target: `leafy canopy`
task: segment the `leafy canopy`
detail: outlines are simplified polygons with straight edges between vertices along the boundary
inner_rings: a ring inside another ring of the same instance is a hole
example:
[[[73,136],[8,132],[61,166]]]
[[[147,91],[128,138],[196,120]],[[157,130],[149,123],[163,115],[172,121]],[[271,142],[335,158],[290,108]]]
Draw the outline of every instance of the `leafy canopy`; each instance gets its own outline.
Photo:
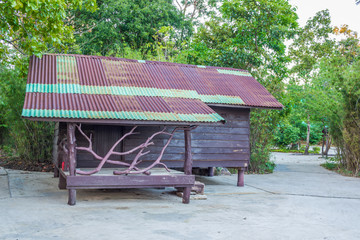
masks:
[[[147,0],[130,1],[126,0],[98,0],[99,11],[92,13],[81,10],[73,11],[74,20],[73,21],[76,29],[80,29],[84,26],[89,26],[90,31],[86,31],[77,36],[76,40],[83,54],[99,54],[105,56],[111,56],[122,55],[125,48],[129,47],[133,50],[140,51],[144,57],[148,52],[154,51],[154,43],[157,41],[156,34],[162,27],[171,27],[175,30],[171,34],[180,34],[180,30],[183,35],[188,36],[192,34],[192,26],[190,22],[185,20],[180,11],[172,4],[172,0],[154,0],[150,2]]]
[[[200,50],[205,50],[207,56],[203,61],[212,65],[225,66],[250,70],[254,70],[254,68],[265,68],[270,69],[276,72],[284,71],[284,68],[279,63],[286,61],[285,54],[286,45],[284,43],[285,39],[291,38],[295,32],[297,25],[297,16],[294,9],[287,1],[283,0],[268,1],[264,0],[257,1],[249,0],[225,0],[220,9],[221,16],[215,18],[215,16],[202,27],[200,29],[194,40],[194,48]],[[195,51],[194,58],[194,62],[201,60]]]
[[[96,10],[96,0],[10,0],[0,2],[0,57],[1,61],[8,61],[15,55],[21,54],[29,56],[32,55],[41,56],[49,47],[53,47],[57,49],[62,49],[66,47],[65,43],[73,41],[73,27],[65,24],[64,20],[66,19],[67,15],[66,13],[68,9],[75,9],[85,7],[85,9],[93,11]],[[15,53],[12,49],[16,49]]]

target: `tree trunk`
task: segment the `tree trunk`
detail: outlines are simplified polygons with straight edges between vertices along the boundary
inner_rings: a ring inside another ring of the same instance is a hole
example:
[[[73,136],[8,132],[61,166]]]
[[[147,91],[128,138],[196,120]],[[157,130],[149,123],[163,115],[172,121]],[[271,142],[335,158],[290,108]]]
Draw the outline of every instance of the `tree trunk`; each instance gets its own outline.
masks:
[[[308,155],[309,153],[309,147],[310,143],[309,145],[310,137],[310,116],[308,113],[307,120],[307,132],[306,147],[304,153],[304,155]]]
[[[322,132],[323,133],[322,138],[322,150],[321,148],[322,157],[324,157],[325,153],[324,152],[325,140],[326,132],[326,128],[324,125],[324,128]]]
[[[326,157],[327,159],[328,155],[328,152],[331,146],[331,139],[329,135],[327,135],[326,138],[326,148],[324,154]]]

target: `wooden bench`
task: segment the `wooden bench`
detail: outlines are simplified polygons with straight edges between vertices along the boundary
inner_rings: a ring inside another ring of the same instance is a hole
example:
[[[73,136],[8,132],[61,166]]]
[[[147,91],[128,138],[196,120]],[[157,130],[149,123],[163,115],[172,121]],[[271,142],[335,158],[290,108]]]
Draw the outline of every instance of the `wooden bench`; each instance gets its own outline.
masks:
[[[84,175],[79,175],[71,176],[68,171],[64,171],[60,169],[60,173],[59,188],[62,189],[74,190],[79,189],[114,189],[137,188],[147,188],[180,187],[184,188],[183,193],[183,203],[189,203],[190,191],[195,182],[195,175],[187,175],[181,172],[173,170],[169,173],[164,168],[155,168],[151,170],[151,175],[136,174],[134,175],[113,175],[113,169],[106,168],[108,169],[103,169],[98,173],[90,176]],[[88,169],[80,169],[84,171]]]

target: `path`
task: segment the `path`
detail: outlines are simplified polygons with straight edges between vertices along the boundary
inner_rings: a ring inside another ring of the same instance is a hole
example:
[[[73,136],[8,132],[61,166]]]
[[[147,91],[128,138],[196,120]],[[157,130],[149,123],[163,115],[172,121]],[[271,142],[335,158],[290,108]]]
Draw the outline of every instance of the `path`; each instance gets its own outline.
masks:
[[[181,199],[170,193],[171,189],[161,190],[115,190],[111,191],[91,190],[78,191],[78,204],[73,207],[66,205],[67,193],[57,189],[57,179],[53,179],[49,173],[31,173],[9,170],[0,170],[0,239],[162,239],[328,239],[360,239],[360,179],[341,176],[319,167],[320,161],[317,156],[302,156],[280,153],[273,154],[278,165],[274,174],[262,175],[245,175],[246,186],[242,188],[236,187],[236,176],[202,177],[198,180],[205,182],[207,200],[192,201],[189,205],[181,204]]]

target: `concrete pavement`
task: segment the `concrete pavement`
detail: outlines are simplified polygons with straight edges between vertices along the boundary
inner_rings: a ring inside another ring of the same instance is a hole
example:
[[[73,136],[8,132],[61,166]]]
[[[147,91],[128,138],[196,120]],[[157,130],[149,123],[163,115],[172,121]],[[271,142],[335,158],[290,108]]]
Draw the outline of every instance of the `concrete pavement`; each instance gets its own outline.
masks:
[[[117,190],[78,190],[77,206],[67,206],[67,191],[57,190],[57,180],[49,173],[35,173],[0,169],[0,239],[155,239],[328,239],[360,239],[360,179],[345,177],[326,170],[319,166],[322,160],[315,156],[306,156],[281,153],[276,153],[272,155],[278,166],[274,174],[245,176],[245,188],[236,187],[236,176],[199,177],[198,179],[206,184],[205,191],[208,200],[194,200],[188,205],[182,204],[180,198],[173,194],[171,188],[163,190],[157,189]]]

